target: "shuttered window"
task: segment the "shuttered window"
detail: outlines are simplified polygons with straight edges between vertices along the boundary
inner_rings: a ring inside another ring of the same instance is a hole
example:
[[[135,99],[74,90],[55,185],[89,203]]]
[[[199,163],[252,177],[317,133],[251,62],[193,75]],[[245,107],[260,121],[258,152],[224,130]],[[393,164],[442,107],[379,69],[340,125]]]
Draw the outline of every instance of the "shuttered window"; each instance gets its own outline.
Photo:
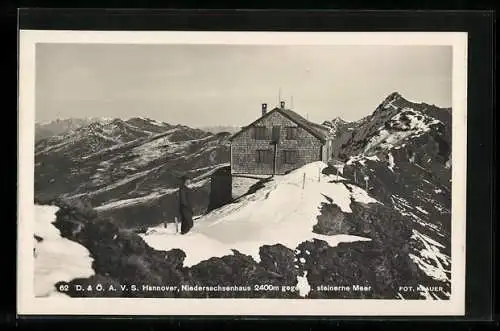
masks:
[[[256,153],[256,162],[259,163],[271,164],[273,159],[273,154],[272,150],[257,150]]]
[[[289,140],[296,140],[297,138],[298,131],[298,127],[287,127],[286,130],[286,139]]]
[[[287,164],[295,164],[297,161],[298,156],[298,152],[295,150],[285,150],[287,151],[283,151],[283,162]]]
[[[272,140],[275,142],[279,142],[280,140],[280,135],[281,127],[279,126],[273,126],[272,129]]]
[[[267,128],[264,126],[255,126],[254,129],[254,136],[256,140],[266,140],[268,139]]]

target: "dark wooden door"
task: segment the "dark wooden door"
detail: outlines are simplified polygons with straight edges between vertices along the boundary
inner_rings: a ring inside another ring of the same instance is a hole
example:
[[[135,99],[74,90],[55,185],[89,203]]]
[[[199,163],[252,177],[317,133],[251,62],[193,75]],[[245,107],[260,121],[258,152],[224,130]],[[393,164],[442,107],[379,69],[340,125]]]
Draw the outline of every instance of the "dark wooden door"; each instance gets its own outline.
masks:
[[[214,172],[211,176],[211,185],[210,190],[208,207],[207,212],[220,207],[231,202],[232,200],[232,178],[230,165],[219,169]]]
[[[272,141],[274,145],[273,154],[273,174],[276,174],[278,171],[278,162],[277,158],[278,146],[280,139],[280,126],[273,126],[272,131]]]

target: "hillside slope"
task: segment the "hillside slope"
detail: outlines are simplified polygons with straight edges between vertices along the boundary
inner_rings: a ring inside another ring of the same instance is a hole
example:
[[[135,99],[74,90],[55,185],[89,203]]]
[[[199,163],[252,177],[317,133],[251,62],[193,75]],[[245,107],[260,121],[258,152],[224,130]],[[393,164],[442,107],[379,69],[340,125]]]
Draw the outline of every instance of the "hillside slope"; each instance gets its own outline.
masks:
[[[355,130],[342,133],[343,143],[338,144],[334,153],[346,162],[342,170],[342,176],[363,187],[378,200],[397,211],[411,227],[412,234],[409,243],[413,250],[408,255],[426,274],[439,284],[449,289],[451,280],[451,166],[451,109],[433,106],[423,103],[409,102],[398,93],[394,93],[388,96],[372,115],[359,122]],[[337,172],[332,168],[331,173]]]

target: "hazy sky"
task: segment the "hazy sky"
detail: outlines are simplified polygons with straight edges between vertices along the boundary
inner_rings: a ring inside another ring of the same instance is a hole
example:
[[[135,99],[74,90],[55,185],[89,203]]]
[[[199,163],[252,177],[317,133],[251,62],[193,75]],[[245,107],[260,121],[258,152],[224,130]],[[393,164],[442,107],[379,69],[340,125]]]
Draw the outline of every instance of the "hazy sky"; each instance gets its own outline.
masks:
[[[218,125],[245,125],[260,116],[261,103],[267,102],[271,108],[278,104],[278,94],[281,87],[282,98],[290,105],[293,95],[293,109],[311,120],[319,122],[339,116],[347,120],[356,120],[372,112],[387,95],[398,90],[406,99],[451,107],[452,49],[448,46],[272,46],[242,45],[116,45],[94,44],[36,44],[36,121],[46,121],[58,118],[100,116],[125,118],[142,116],[174,124],[183,124],[191,126]]]

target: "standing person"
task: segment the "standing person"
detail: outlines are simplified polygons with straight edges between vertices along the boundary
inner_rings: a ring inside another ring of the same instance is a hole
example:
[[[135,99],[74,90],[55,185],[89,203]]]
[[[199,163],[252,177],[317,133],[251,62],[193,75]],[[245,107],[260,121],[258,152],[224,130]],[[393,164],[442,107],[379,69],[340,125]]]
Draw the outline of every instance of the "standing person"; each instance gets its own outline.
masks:
[[[193,221],[192,217],[193,213],[192,207],[193,208],[190,197],[191,191],[188,187],[190,183],[190,179],[186,176],[181,176],[181,184],[179,188],[179,200],[181,228],[181,234],[186,234],[193,226]]]

